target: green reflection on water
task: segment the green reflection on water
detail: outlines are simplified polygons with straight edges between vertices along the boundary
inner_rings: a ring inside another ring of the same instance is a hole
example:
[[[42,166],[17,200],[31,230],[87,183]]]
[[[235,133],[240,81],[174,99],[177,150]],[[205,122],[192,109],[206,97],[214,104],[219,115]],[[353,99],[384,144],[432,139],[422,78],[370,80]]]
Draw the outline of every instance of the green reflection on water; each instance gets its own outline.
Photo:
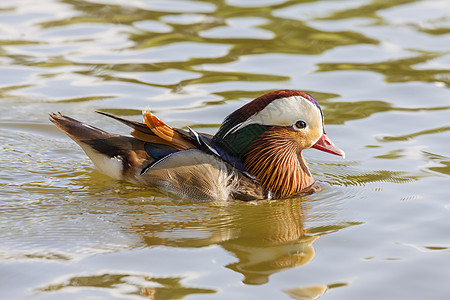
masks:
[[[381,20],[381,18],[377,14],[378,11],[383,10],[410,3],[418,2],[420,0],[399,0],[395,1],[383,0],[373,0],[368,3],[357,7],[357,8],[341,10],[333,12],[327,17],[318,18],[324,20],[336,20],[354,18],[371,18]]]
[[[446,87],[450,86],[450,72],[446,69],[417,69],[414,66],[442,56],[442,53],[423,53],[413,57],[387,61],[370,63],[352,63],[348,62],[330,63],[319,63],[317,72],[341,71],[348,70],[352,70],[369,71],[379,73],[385,76],[387,82],[408,82],[412,81],[435,82],[437,81],[445,83]]]
[[[381,101],[368,101],[346,102],[333,102],[321,99],[320,103],[324,110],[325,119],[327,124],[343,124],[347,121],[367,118],[368,117],[375,113],[385,112],[386,111],[393,110],[391,104]]]
[[[445,132],[450,130],[450,126],[445,126],[441,127],[432,129],[424,130],[417,132],[405,135],[397,136],[385,136],[380,139],[380,141],[387,142],[400,141],[404,141],[415,138],[415,137],[424,135],[440,133]]]
[[[149,71],[159,69],[176,68],[192,71],[192,67],[210,62],[223,63],[234,61],[244,55],[270,53],[303,54],[318,54],[338,46],[357,44],[377,44],[378,42],[359,33],[350,31],[337,31],[331,32],[318,30],[301,21],[275,17],[272,12],[275,9],[287,7],[293,4],[291,1],[281,4],[266,7],[248,8],[230,6],[224,1],[214,1],[218,9],[213,12],[200,14],[205,17],[191,24],[169,24],[172,28],[171,32],[157,33],[143,30],[127,31],[130,40],[135,42],[134,49],[141,49],[152,48],[180,42],[192,42],[208,44],[219,44],[232,45],[231,51],[222,57],[190,59],[186,62],[146,64],[115,64],[111,70],[130,71]],[[134,7],[114,5],[105,5],[82,1],[66,0],[62,2],[72,5],[81,15],[67,19],[39,23],[44,28],[55,28],[72,24],[85,23],[132,24],[138,21],[160,19],[165,16],[182,15],[181,13],[151,11]],[[266,20],[265,24],[255,27],[268,30],[274,33],[274,37],[269,40],[254,38],[218,38],[200,36],[203,31],[220,26],[226,25],[225,20],[234,17],[254,17],[255,15]],[[229,81],[273,81],[288,80],[288,77],[270,75],[248,74],[237,72],[223,72],[219,73],[200,71],[196,71],[202,74],[201,78],[185,82],[180,84],[207,83]],[[53,58],[46,62],[35,65],[49,67],[67,64],[82,65],[84,63],[67,61],[61,57],[56,64]]]
[[[427,159],[428,160],[433,163],[433,166],[429,166],[428,169],[429,170],[442,174],[446,175],[450,175],[450,158],[445,156],[423,151],[423,154]]]
[[[184,286],[181,282],[184,278],[176,277],[153,277],[142,274],[113,274],[105,273],[105,274],[86,276],[74,276],[65,281],[60,283],[56,283],[37,289],[37,293],[47,292],[64,291],[65,289],[77,287],[77,289],[88,288],[111,289],[119,291],[120,294],[127,295],[136,295],[161,300],[182,299],[189,295],[200,294],[212,294],[217,292],[211,289],[194,288]]]
[[[450,161],[444,161],[440,163],[444,166],[429,167],[430,170],[441,173],[446,175],[450,175]]]

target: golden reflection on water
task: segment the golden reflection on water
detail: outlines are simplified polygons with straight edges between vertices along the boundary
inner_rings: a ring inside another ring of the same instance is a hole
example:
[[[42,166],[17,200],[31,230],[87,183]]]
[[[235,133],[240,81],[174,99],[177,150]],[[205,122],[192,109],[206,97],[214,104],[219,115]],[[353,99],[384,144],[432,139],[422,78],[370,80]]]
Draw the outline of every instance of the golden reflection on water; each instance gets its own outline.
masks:
[[[241,203],[237,205],[220,205],[214,213],[208,209],[201,213],[206,216],[201,222],[190,219],[189,223],[179,219],[148,224],[148,219],[135,220],[131,226],[149,247],[161,245],[180,247],[203,247],[215,244],[219,245],[231,253],[238,261],[225,266],[240,273],[244,276],[243,283],[256,285],[267,283],[272,274],[288,269],[302,266],[307,264],[314,258],[315,252],[313,244],[319,236],[333,232],[360,223],[354,222],[345,222],[329,219],[335,217],[332,213],[326,219],[321,221],[323,226],[305,228],[305,220],[310,204],[300,199],[287,199],[289,200],[261,203]],[[191,234],[187,233],[185,228],[190,228]],[[266,209],[268,204],[271,209]]]
[[[281,271],[304,266],[313,261],[316,252],[313,244],[319,237],[362,223],[356,222],[347,222],[340,220],[336,213],[337,208],[328,203],[325,210],[313,212],[326,199],[318,199],[313,203],[306,198],[288,199],[284,201],[229,202],[203,203],[174,202],[172,200],[153,202],[149,201],[142,202],[140,195],[148,195],[152,193],[139,187],[126,187],[112,189],[105,186],[97,190],[86,191],[90,194],[95,192],[102,201],[85,199],[92,204],[86,207],[92,215],[106,216],[106,211],[115,210],[118,215],[113,215],[103,221],[111,222],[138,237],[149,250],[159,246],[178,248],[201,248],[216,244],[231,254],[234,261],[224,266],[243,275],[242,282],[248,285],[263,285],[269,281],[269,277]],[[35,289],[36,295],[51,292],[65,292],[73,288],[81,290],[91,288],[111,290],[123,295],[138,295],[153,299],[180,299],[186,296],[196,294],[215,294],[218,290],[185,284],[185,276],[160,277],[151,275],[152,270],[150,266],[148,273],[142,272],[103,270],[94,273],[84,272],[68,275]],[[283,291],[295,299],[314,299],[334,286],[316,285],[314,286],[300,286]],[[123,198],[118,204],[115,198],[119,193]],[[154,197],[162,197],[156,193]],[[138,242],[137,246],[142,247]]]

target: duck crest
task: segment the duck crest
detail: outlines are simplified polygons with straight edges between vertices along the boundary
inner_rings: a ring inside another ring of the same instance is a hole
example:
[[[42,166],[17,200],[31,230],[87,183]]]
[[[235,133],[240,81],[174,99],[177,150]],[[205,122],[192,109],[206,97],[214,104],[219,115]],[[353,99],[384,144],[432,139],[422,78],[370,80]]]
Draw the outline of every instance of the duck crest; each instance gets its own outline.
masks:
[[[261,184],[267,190],[275,194],[277,198],[285,198],[291,195],[297,194],[314,183],[314,181],[306,163],[303,158],[298,144],[291,137],[287,128],[278,127],[270,129],[265,132],[256,140],[250,145],[247,151],[243,156],[244,163],[250,174],[256,177]]]
[[[309,95],[303,92],[295,90],[277,90],[265,94],[244,105],[240,108],[228,115],[219,130],[216,134],[216,136],[223,138],[226,134],[236,126],[241,123],[247,120],[248,118],[262,110],[268,105],[276,99],[292,97],[293,96],[300,96],[312,102],[320,109],[320,107],[316,100]]]
[[[315,99],[309,95],[303,92],[295,90],[278,90],[267,93],[246,104],[226,117],[223,123],[213,138],[213,143],[228,153],[233,156],[239,157],[245,153],[248,147],[256,138],[269,129],[273,127],[271,126],[256,124],[251,124],[241,128],[241,125],[251,117],[261,111],[276,99],[286,98],[294,96],[300,96],[310,101],[320,109],[319,105]]]

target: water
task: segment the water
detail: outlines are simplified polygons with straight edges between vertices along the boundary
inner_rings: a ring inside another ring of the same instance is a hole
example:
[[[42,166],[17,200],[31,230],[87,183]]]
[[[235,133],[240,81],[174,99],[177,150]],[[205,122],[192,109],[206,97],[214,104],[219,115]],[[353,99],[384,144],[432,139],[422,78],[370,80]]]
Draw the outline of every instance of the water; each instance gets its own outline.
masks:
[[[4,299],[313,299],[449,299],[450,245],[449,157],[450,5],[446,0],[360,1],[230,1],[11,0],[0,3],[0,297]],[[94,113],[98,109],[139,121],[142,108],[149,107],[171,126],[188,126],[213,134],[227,114],[265,91],[288,88],[310,92],[321,104],[325,114],[327,134],[348,154],[345,160],[313,150],[304,152],[315,177],[323,187],[321,192],[299,199],[267,202],[196,203],[172,199],[153,190],[110,179],[96,171],[79,147],[49,122],[46,114],[59,111],[111,132],[128,133],[124,126]]]

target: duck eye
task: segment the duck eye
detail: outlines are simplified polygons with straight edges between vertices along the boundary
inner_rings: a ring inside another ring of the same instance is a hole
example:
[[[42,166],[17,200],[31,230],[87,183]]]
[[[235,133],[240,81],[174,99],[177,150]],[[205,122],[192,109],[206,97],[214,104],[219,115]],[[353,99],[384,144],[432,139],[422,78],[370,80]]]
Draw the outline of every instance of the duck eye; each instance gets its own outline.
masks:
[[[298,121],[294,124],[293,128],[294,126],[294,129],[298,130],[306,128],[306,122],[304,121]]]

